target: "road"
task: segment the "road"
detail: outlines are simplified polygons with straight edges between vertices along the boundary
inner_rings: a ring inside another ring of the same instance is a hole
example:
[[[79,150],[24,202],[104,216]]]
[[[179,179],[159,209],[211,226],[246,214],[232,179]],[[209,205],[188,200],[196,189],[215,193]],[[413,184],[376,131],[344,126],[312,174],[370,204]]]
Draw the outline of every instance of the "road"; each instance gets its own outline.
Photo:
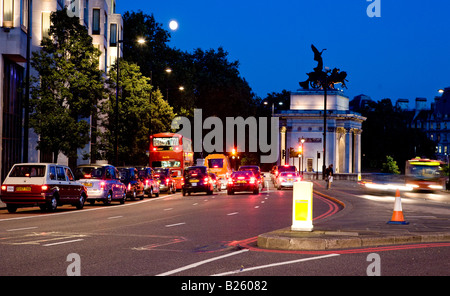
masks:
[[[123,205],[115,204],[108,206],[97,204],[77,210],[70,206],[59,207],[56,213],[42,213],[38,208],[20,209],[14,215],[0,209],[0,276],[33,275],[55,275],[62,276],[75,272],[84,276],[140,276],[169,275],[182,276],[233,275],[253,276],[344,275],[367,275],[374,265],[381,275],[450,275],[449,261],[450,249],[447,244],[421,244],[347,250],[339,252],[291,251],[274,251],[256,248],[256,238],[260,234],[292,225],[292,190],[279,191],[271,189],[256,195],[244,193],[229,196],[222,192],[211,195],[197,194],[184,197],[179,193],[141,201],[128,201]],[[339,209],[337,205],[318,195],[314,195],[314,221],[333,218]],[[370,259],[369,254],[379,254],[378,260]]]

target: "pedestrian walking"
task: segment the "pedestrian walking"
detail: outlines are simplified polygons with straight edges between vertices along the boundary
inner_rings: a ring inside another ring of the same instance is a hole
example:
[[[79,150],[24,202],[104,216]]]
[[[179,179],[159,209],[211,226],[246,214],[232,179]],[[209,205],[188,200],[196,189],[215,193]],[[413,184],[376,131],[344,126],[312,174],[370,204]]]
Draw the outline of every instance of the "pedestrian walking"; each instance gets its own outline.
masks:
[[[326,187],[327,189],[331,188],[331,185],[333,181],[334,172],[333,171],[333,164],[330,164],[328,168],[326,169],[325,173],[326,183]]]

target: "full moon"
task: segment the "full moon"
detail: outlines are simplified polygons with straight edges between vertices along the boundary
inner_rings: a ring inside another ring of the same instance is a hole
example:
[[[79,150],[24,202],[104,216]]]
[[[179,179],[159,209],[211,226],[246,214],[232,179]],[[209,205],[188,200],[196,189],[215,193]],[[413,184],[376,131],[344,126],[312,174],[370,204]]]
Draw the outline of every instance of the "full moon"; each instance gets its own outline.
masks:
[[[178,29],[178,22],[174,20],[173,20],[169,22],[169,28],[174,31]]]

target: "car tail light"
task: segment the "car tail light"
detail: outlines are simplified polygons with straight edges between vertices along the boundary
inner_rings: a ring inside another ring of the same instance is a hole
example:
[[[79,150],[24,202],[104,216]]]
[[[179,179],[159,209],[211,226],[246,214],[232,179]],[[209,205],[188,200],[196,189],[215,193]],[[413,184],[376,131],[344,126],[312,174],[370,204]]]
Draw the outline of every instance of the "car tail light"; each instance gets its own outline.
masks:
[[[233,184],[233,179],[232,178],[228,178],[228,184],[232,184],[231,185]]]
[[[207,183],[209,182],[209,178],[207,177],[204,178],[204,183],[208,184]]]
[[[246,178],[244,177],[240,176],[242,177],[238,177],[238,180],[244,180]]]
[[[88,179],[92,177],[92,175],[90,174],[86,174],[85,173],[84,178]]]
[[[2,185],[1,188],[1,190],[5,191],[7,187],[5,186],[7,185]]]
[[[166,185],[168,185],[170,180],[167,178],[165,181]]]
[[[100,190],[104,190],[105,188],[106,183],[103,181],[101,182],[100,183]]]
[[[131,190],[131,183],[129,183],[127,187],[127,190]]]
[[[186,184],[184,182],[184,177],[182,177],[181,180],[181,185],[182,185]]]
[[[48,185],[42,185],[41,188],[42,191],[47,191],[48,189]]]
[[[250,183],[251,184],[255,184],[256,178],[255,177],[251,177],[250,180],[249,184]]]
[[[146,186],[148,186],[150,182],[149,179],[146,179],[145,182]]]

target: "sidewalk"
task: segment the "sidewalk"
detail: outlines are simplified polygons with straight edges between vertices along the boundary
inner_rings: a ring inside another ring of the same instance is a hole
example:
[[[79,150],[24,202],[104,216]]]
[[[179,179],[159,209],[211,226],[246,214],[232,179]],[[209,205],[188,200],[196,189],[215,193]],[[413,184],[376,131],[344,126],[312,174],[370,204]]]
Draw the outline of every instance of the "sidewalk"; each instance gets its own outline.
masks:
[[[402,198],[403,210],[406,221],[411,223],[407,225],[394,225],[385,223],[392,218],[394,202],[386,199],[384,195],[374,196],[373,201],[368,194],[366,198],[361,198],[365,193],[355,181],[334,181],[331,190],[325,190],[323,181],[313,181],[314,193],[342,204],[344,208],[331,217],[313,222],[314,229],[310,232],[291,231],[290,227],[259,235],[257,243],[260,248],[284,250],[328,250],[414,243],[445,242],[450,242],[450,194],[444,193],[438,202],[428,199],[426,193],[418,198]],[[396,196],[393,192],[392,197]]]

